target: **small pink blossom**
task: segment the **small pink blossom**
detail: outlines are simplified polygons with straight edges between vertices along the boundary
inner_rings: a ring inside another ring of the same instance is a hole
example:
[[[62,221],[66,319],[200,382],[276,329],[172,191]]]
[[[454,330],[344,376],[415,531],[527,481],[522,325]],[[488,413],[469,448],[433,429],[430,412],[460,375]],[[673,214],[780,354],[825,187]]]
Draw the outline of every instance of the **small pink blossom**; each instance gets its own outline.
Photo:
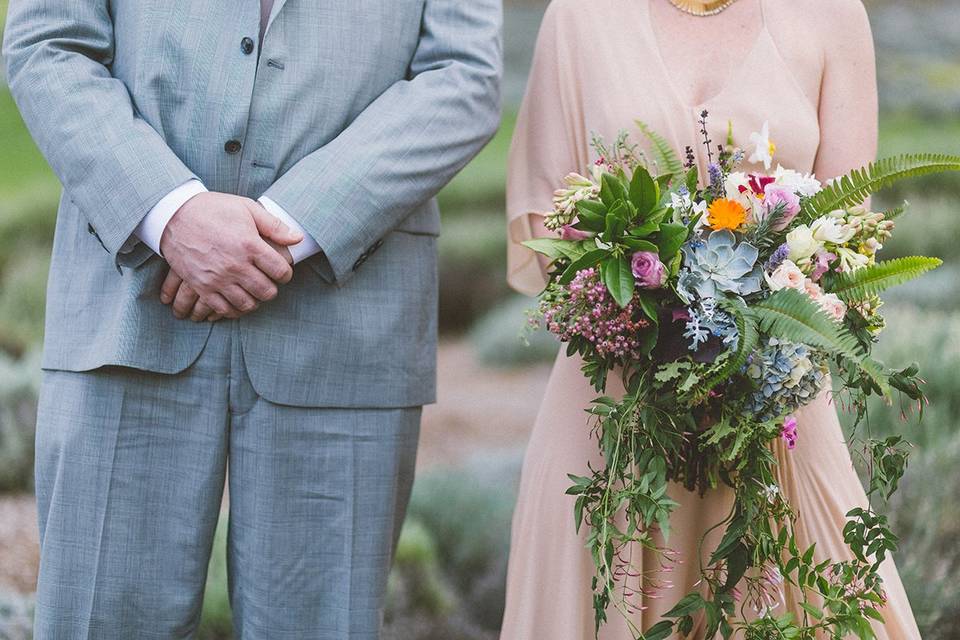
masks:
[[[593,234],[579,230],[570,225],[564,225],[561,230],[561,239],[569,241],[580,241],[589,239],[593,237]]]
[[[810,275],[811,280],[817,282],[830,270],[830,264],[838,258],[838,256],[828,251],[821,249],[813,256],[813,269]]]
[[[796,446],[798,438],[797,428],[798,423],[795,417],[791,415],[786,417],[783,423],[781,431],[781,437],[785,440],[788,450],[793,450]]]

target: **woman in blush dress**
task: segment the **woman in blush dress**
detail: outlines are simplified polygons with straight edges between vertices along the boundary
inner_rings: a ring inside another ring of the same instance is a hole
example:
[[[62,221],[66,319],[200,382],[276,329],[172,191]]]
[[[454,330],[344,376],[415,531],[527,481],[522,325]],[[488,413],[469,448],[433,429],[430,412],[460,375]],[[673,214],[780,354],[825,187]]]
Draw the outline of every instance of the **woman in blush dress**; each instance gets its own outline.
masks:
[[[520,291],[535,295],[545,285],[544,264],[520,242],[548,234],[541,213],[552,209],[552,194],[565,174],[584,171],[595,159],[589,144],[594,132],[609,141],[639,118],[680,150],[689,145],[701,151],[698,119],[701,111],[709,110],[708,130],[713,140],[725,140],[729,122],[741,147],[767,120],[778,149],[774,163],[829,179],[875,159],[877,134],[877,99],[873,45],[868,19],[860,0],[554,0],[545,15],[511,153],[508,192],[510,283]],[[581,361],[562,352],[557,358],[527,452],[513,527],[505,617],[501,640],[588,640],[595,635],[590,581],[594,571],[583,531],[576,535],[567,475],[603,465],[596,443],[590,437],[585,409],[597,395],[580,371]],[[780,487],[799,516],[795,532],[802,549],[816,541],[816,560],[849,558],[841,533],[849,509],[866,503],[866,496],[853,467],[835,409],[826,393],[799,413],[799,442],[791,452],[780,442],[776,446]],[[680,554],[669,575],[661,575],[653,555],[637,550],[646,588],[673,581],[654,598],[646,598],[631,622],[646,630],[698,583],[698,544],[704,533],[728,514],[733,492],[724,487],[700,496],[673,485],[670,496],[680,504],[672,517],[669,546]],[[875,631],[879,639],[912,640],[920,636],[894,563],[890,560],[881,568],[888,600]],[[632,637],[621,615],[613,610],[599,637],[603,640],[627,640]],[[797,594],[784,587],[777,613],[800,613]],[[703,549],[712,550],[722,532],[714,531]],[[704,638],[702,618],[691,637]],[[608,394],[624,393],[612,379]],[[765,167],[746,164],[744,171],[761,171]],[[701,175],[705,175],[705,158],[698,157]]]

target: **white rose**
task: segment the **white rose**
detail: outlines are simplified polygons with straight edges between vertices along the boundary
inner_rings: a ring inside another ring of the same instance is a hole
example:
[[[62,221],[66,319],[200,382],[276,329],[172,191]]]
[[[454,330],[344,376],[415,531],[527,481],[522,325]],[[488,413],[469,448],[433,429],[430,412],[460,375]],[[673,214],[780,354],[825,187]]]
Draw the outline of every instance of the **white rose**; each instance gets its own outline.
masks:
[[[801,225],[786,235],[786,240],[789,250],[789,259],[796,263],[810,258],[818,251],[822,248],[822,243],[815,238],[810,228],[805,225]]]
[[[835,294],[825,294],[817,301],[821,308],[826,314],[835,320],[842,321],[847,311],[847,307],[843,301]]]
[[[782,289],[794,289],[800,291],[804,291],[806,277],[796,264],[789,260],[785,260],[772,274],[765,274],[765,278],[769,287],[773,291],[778,291]]]
[[[811,231],[814,238],[823,243],[827,242],[838,245],[844,244],[853,238],[856,232],[855,230],[844,224],[834,215],[830,214],[819,218],[812,223],[811,227]]]
[[[821,183],[817,180],[813,174],[802,174],[793,170],[786,169],[778,165],[774,177],[777,184],[792,191],[796,194],[809,197],[814,195],[822,189]]]

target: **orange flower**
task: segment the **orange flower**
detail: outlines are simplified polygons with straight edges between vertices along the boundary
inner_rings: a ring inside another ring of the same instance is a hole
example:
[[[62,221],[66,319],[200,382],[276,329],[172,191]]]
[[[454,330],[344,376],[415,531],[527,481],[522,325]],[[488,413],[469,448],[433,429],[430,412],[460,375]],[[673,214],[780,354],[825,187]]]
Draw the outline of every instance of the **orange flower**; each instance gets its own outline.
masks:
[[[718,199],[713,201],[708,210],[708,220],[709,224],[714,230],[727,229],[735,231],[741,227],[746,221],[747,217],[747,213],[744,207],[738,202],[728,199]]]

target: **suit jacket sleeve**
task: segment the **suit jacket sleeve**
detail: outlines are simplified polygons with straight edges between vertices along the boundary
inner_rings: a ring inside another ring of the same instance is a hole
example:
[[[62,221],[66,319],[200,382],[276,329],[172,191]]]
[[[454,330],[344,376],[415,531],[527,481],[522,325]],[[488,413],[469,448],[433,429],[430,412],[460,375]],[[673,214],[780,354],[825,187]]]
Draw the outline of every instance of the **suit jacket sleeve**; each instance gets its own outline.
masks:
[[[36,143],[64,186],[65,194],[86,217],[90,230],[120,265],[123,261],[122,249],[144,216],[165,195],[195,176],[177,157],[154,128],[140,117],[125,85],[109,73],[114,53],[113,25],[107,0],[10,0],[3,45],[9,88]]]
[[[319,244],[335,282],[344,283],[358,264],[358,259],[418,207],[435,195],[483,146],[497,130],[500,114],[499,82],[502,68],[500,31],[502,15],[501,0],[425,0],[420,39],[407,79],[397,82],[377,98],[334,140],[300,160],[263,194],[289,212]]]

